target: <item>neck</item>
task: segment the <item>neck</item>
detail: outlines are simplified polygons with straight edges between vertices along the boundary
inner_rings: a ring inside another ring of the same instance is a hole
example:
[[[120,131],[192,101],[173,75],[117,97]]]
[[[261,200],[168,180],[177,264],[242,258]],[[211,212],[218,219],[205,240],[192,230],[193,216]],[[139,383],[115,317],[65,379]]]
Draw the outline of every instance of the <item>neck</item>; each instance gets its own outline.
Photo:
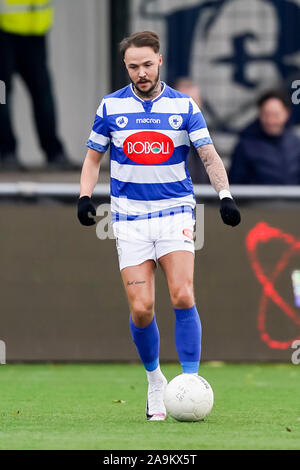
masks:
[[[153,89],[153,90],[147,93],[143,93],[140,91],[134,86],[134,91],[137,96],[143,100],[152,100],[154,99],[161,93],[162,89],[162,84],[160,78]]]

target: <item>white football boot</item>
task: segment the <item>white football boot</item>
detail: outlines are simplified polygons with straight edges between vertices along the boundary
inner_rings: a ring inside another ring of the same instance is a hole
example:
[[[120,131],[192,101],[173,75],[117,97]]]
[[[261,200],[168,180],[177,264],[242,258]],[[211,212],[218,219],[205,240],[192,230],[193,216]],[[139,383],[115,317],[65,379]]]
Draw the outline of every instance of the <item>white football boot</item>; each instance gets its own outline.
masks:
[[[148,389],[146,407],[146,416],[147,420],[152,421],[162,421],[166,419],[167,413],[164,403],[163,399],[164,393],[167,383],[167,379],[162,375],[162,380],[148,385]]]

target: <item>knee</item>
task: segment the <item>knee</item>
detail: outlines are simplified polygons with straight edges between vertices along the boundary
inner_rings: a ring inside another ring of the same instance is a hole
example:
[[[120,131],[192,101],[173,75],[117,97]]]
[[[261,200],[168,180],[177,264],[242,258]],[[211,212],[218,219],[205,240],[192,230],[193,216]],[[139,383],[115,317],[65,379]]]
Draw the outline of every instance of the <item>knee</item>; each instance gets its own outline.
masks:
[[[133,322],[137,327],[144,327],[150,324],[153,318],[154,314],[154,303],[151,301],[147,301],[138,299],[133,302],[132,301],[131,310],[131,314]]]
[[[192,284],[187,284],[185,285],[179,286],[174,289],[171,294],[171,300],[174,308],[181,308],[183,309],[192,307],[195,303],[194,297],[193,288]]]

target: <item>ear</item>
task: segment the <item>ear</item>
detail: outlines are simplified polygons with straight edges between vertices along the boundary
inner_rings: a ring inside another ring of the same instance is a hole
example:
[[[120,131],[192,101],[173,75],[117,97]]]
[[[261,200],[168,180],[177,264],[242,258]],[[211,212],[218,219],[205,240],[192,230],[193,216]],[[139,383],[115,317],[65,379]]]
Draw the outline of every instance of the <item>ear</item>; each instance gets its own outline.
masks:
[[[159,54],[159,65],[160,67],[163,63],[163,59],[161,54]]]

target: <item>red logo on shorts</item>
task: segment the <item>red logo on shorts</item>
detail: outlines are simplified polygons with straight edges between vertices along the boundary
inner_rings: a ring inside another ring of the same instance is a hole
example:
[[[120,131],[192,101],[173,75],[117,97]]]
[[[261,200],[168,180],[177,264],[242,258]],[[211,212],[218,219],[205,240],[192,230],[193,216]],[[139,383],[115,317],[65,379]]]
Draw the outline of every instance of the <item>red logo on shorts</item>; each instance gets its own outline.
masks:
[[[123,143],[123,150],[127,157],[137,163],[146,164],[156,164],[164,162],[170,158],[174,151],[174,144],[171,138],[164,134],[153,131],[141,131],[128,136]]]
[[[183,235],[184,235],[190,239],[193,240],[193,231],[190,229],[183,229],[182,231]]]

